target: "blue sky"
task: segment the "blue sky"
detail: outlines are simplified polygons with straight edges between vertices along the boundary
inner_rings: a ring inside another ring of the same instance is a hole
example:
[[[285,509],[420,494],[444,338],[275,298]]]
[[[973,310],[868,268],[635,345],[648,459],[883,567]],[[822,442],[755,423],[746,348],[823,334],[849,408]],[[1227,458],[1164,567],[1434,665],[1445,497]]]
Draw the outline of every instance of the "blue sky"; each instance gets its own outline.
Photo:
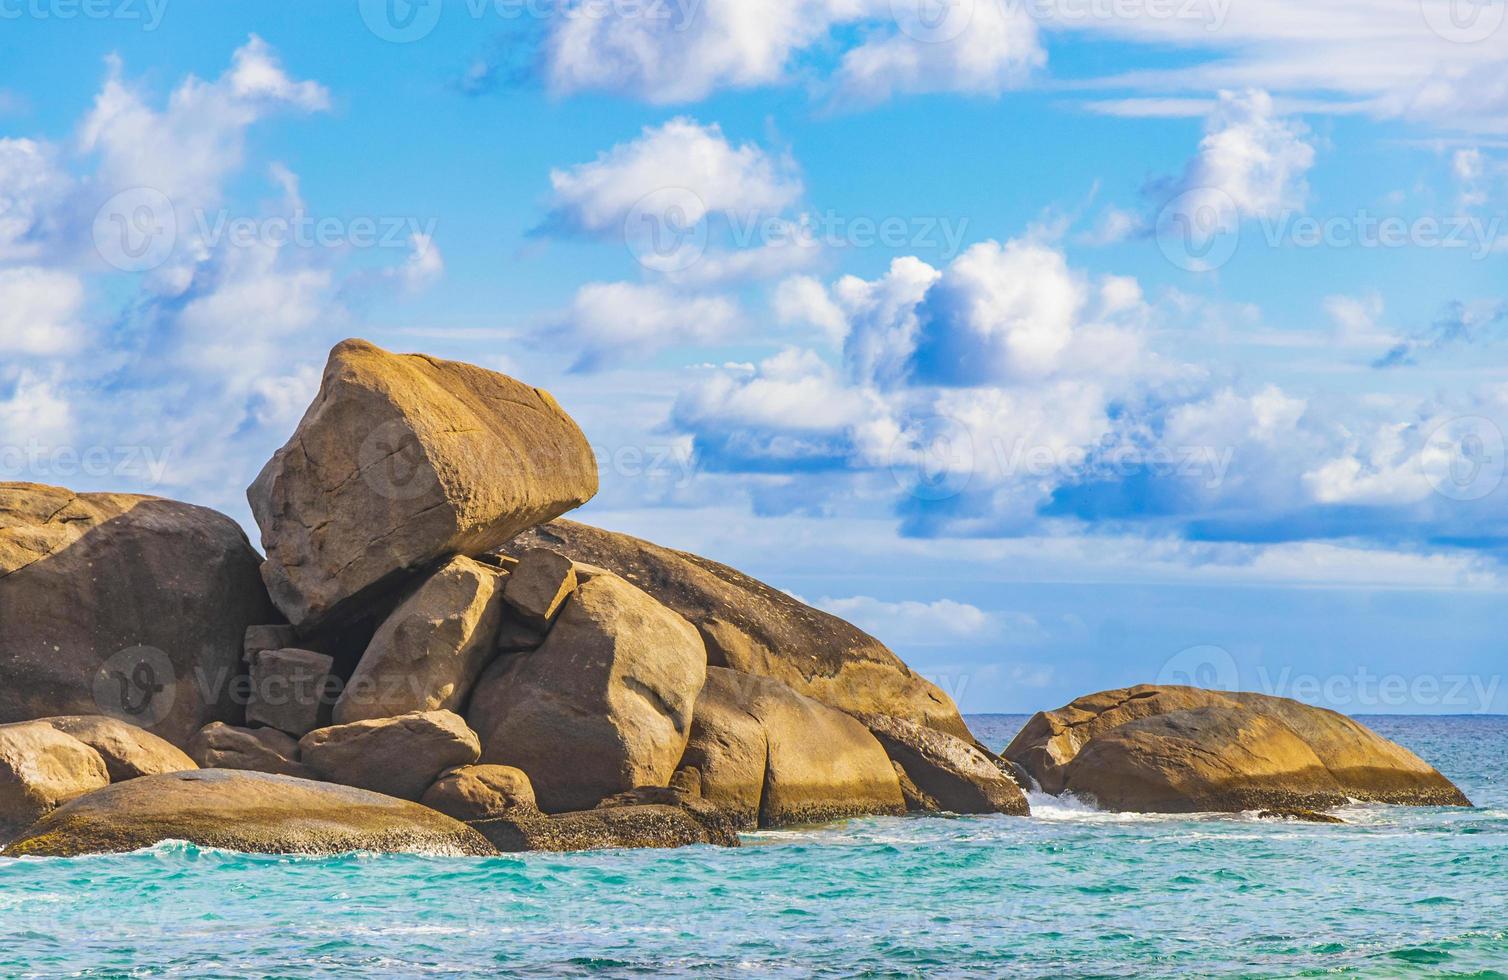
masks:
[[[579,517],[727,561],[869,628],[973,710],[1036,710],[1100,688],[1161,679],[1243,686],[1357,711],[1508,711],[1500,611],[1505,593],[1508,263],[1508,33],[1502,0],[1262,0],[564,0],[287,4],[161,0],[16,0],[0,8],[0,478],[157,493],[218,507],[250,525],[242,491],[312,398],[326,350],[345,336],[487,364],[551,389],[584,426],[603,463],[603,492]]]

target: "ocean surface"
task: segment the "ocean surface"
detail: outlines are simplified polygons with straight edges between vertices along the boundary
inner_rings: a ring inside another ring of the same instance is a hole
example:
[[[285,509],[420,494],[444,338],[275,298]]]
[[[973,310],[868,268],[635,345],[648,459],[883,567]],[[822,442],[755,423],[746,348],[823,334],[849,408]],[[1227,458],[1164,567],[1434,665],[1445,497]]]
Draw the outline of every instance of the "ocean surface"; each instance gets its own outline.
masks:
[[[1181,818],[1107,814],[1037,796],[1033,820],[998,817],[865,819],[830,827],[749,834],[744,848],[453,859],[356,855],[332,859],[258,858],[168,843],[134,855],[0,861],[0,975],[165,976],[868,976],[1508,976],[1508,718],[1365,718],[1452,776],[1480,807],[1469,812],[1352,806],[1344,827],[1262,822],[1244,817]],[[1025,720],[1020,716],[973,716],[970,726],[991,747],[1002,747]]]

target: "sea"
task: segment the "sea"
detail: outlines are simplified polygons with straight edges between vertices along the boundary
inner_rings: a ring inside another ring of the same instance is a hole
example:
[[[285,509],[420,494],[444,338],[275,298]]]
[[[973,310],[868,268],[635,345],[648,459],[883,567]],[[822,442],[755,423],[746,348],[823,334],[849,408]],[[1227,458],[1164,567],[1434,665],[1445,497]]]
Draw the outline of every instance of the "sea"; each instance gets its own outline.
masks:
[[[1374,729],[1416,751],[1458,783],[1479,806],[1471,810],[1347,806],[1344,826],[1258,821],[1251,815],[1181,817],[1103,813],[1078,803],[1034,795],[1034,817],[924,817],[861,819],[833,825],[748,834],[741,849],[536,854],[480,859],[355,854],[325,859],[241,855],[170,842],[132,854],[66,859],[0,859],[0,976],[189,977],[517,976],[732,977],[1508,977],[1508,717],[1364,717]],[[967,719],[983,742],[1000,749],[1022,725],[1025,716],[981,715]]]

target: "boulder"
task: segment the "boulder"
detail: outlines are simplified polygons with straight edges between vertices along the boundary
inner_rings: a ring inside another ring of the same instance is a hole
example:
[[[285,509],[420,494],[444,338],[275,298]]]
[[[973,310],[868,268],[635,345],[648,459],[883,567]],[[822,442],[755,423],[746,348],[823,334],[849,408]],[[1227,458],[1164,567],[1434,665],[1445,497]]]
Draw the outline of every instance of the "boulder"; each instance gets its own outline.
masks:
[[[319,729],[300,739],[300,761],[323,779],[404,799],[417,801],[444,771],[477,762],[480,750],[477,737],[459,716],[448,711],[415,712],[394,718],[368,720]]]
[[[544,643],[535,651],[504,657],[479,683],[468,716],[483,738],[483,762],[514,766],[529,773],[541,808],[550,813],[587,809],[605,797],[642,785],[664,785],[674,772],[686,746],[694,706],[705,677],[705,650],[698,632],[682,618],[617,576],[600,576],[578,589],[562,610]]]
[[[681,764],[700,771],[702,797],[731,813],[740,827],[775,827],[874,814],[905,813],[905,802],[897,775],[882,746],[864,725],[852,717],[799,694],[778,681],[721,668],[708,668],[707,681],[696,704],[691,737]]]
[[[537,649],[544,641],[545,633],[521,623],[509,616],[505,616],[497,636],[497,653],[514,653]]]
[[[462,711],[476,680],[496,653],[496,641],[503,614],[503,582],[509,577],[499,570],[461,556],[451,559],[408,596],[379,628],[333,709],[333,722],[337,724],[436,710]]]
[[[200,767],[249,771],[314,779],[315,774],[299,762],[299,745],[296,739],[278,730],[264,727],[252,729],[236,727],[217,722],[203,728],[189,743],[189,755]]]
[[[920,794],[934,801],[942,811],[964,814],[997,813],[1024,816],[1031,810],[1021,789],[982,752],[963,740],[904,719],[878,715],[864,715],[860,719],[877,739],[892,761],[900,765]]]
[[[493,819],[520,808],[537,812],[536,800],[528,775],[514,767],[491,765],[461,766],[444,774],[425,792],[420,801],[425,805],[463,821]]]
[[[245,712],[246,724],[271,727],[295,737],[300,737],[319,726],[331,693],[334,658],[312,651],[296,649],[258,651],[250,659],[250,695]]]
[[[899,763],[892,760],[892,764],[899,781],[903,798],[908,812],[917,813],[940,813],[946,809],[934,798],[922,791],[911,779],[908,773]]]
[[[5,856],[68,856],[131,851],[167,840],[183,840],[198,845],[252,853],[332,855],[355,851],[480,856],[496,853],[483,837],[463,823],[422,806],[354,788],[275,775],[217,769],[145,777],[117,784],[71,801],[38,822],[4,852]]]
[[[9,840],[59,805],[110,783],[107,768],[99,753],[81,741],[43,722],[0,725],[0,845]]]
[[[144,776],[195,769],[197,765],[190,757],[174,745],[144,730],[107,716],[84,715],[45,718],[40,721],[86,744],[100,755],[106,766],[110,781],[117,782]]]
[[[1035,715],[1003,754],[1021,765],[1048,793],[1072,793],[1108,809],[1144,812],[1230,812],[1259,809],[1327,810],[1352,800],[1411,805],[1471,805],[1456,786],[1418,757],[1339,713],[1261,694],[1217,692],[1185,687],[1149,685],[1091,695],[1055,711]]]
[[[1343,825],[1347,822],[1340,817],[1315,811],[1295,808],[1261,810],[1257,815],[1258,819],[1267,820],[1311,823],[1333,825]]]
[[[262,571],[274,601],[293,625],[300,626],[361,607],[363,598],[402,582],[408,575],[456,554],[478,555],[498,548],[520,531],[582,505],[597,492],[596,459],[579,428],[547,392],[475,366],[418,355],[394,355],[361,340],[347,340],[332,350],[319,393],[289,443],[272,458],[247,493],[268,555]]]
[[[673,848],[696,845],[739,846],[737,835],[730,832],[720,834],[711,830],[685,809],[670,805],[626,805],[553,815],[516,811],[500,818],[478,822],[472,825],[501,852],[541,851],[558,852],[624,848]]]
[[[243,641],[243,660],[249,664],[256,654],[266,651],[296,648],[299,642],[299,636],[293,627],[286,625],[256,625],[247,628]]]
[[[233,682],[241,672],[242,641],[248,626],[276,619],[257,570],[260,560],[241,529],[229,518],[210,510],[156,498],[115,494],[79,494],[52,486],[0,483],[0,659],[7,681],[0,685],[0,724],[57,715],[106,714],[128,721],[182,747],[207,722],[240,719]]]
[[[528,549],[520,555],[516,566],[508,577],[503,596],[519,622],[540,632],[547,631],[560,608],[575,590],[578,584],[573,561],[556,552],[546,549]]]
[[[557,520],[520,534],[505,550],[514,556],[532,548],[546,548],[620,575],[690,621],[703,636],[710,664],[777,679],[797,692],[845,712],[885,714],[914,721],[974,742],[951,699],[941,689],[912,671],[882,643],[843,620],[805,605],[791,596],[724,565],[690,553],[670,550],[632,537],[565,520]]]

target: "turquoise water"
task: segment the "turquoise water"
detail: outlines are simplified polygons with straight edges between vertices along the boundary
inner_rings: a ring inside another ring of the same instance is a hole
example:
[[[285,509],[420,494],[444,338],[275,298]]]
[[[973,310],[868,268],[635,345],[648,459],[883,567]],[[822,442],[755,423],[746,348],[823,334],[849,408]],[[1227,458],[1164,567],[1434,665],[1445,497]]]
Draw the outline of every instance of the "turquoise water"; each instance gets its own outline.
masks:
[[[467,859],[358,856],[329,859],[257,858],[170,844],[132,855],[0,862],[0,975],[177,976],[576,976],[1138,976],[1503,976],[1508,975],[1508,790],[1501,773],[1508,750],[1508,719],[1367,719],[1384,734],[1408,745],[1457,780],[1482,808],[1469,812],[1352,807],[1347,827],[1262,823],[1242,818],[1181,818],[1110,815],[1036,798],[1037,818],[874,818],[831,828],[750,834],[745,848]],[[984,742],[1003,746],[1024,718],[982,715],[969,720]]]

